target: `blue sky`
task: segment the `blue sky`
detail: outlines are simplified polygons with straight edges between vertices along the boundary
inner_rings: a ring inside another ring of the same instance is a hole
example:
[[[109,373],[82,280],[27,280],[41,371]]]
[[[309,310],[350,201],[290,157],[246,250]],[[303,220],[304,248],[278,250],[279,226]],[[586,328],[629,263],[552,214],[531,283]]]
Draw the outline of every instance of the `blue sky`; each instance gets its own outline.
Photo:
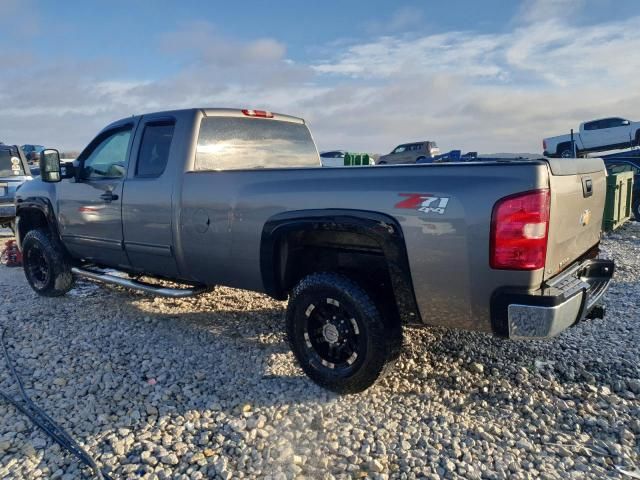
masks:
[[[0,0],[0,17],[5,25],[0,32],[0,140],[13,143],[41,143],[66,149],[81,149],[106,122],[135,113],[191,106],[262,107],[307,118],[320,147],[387,152],[398,143],[424,139],[436,139],[444,150],[455,148],[487,152],[506,151],[539,151],[541,137],[561,133],[594,116],[621,115],[640,120],[640,93],[636,87],[640,61],[640,37],[638,3],[634,0],[549,0],[503,1],[450,0],[446,2],[338,1],[245,1],[241,2],[159,1],[62,2],[21,0]]]

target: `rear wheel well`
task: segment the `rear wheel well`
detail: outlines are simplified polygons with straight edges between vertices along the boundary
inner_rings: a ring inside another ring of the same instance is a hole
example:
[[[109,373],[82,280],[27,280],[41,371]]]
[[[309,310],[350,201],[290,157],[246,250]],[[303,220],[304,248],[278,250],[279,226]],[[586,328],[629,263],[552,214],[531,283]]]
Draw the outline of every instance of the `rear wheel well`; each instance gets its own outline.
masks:
[[[314,272],[332,272],[341,274],[355,281],[367,291],[387,319],[399,324],[400,317],[392,283],[387,259],[382,248],[372,238],[362,234],[345,231],[317,230],[299,230],[286,233],[280,237],[276,247],[277,256],[275,264],[279,289],[283,293],[291,291],[301,279]]]

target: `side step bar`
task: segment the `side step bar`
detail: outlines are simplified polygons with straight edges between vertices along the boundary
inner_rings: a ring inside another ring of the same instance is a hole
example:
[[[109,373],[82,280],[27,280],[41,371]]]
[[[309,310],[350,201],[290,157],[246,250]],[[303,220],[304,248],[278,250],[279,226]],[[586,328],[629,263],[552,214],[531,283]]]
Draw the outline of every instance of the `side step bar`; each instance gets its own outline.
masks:
[[[212,290],[212,287],[199,286],[190,288],[183,289],[163,287],[128,279],[105,273],[87,270],[75,267],[72,267],[71,271],[73,275],[104,283],[120,286],[159,296],[177,298],[184,298],[200,294]]]

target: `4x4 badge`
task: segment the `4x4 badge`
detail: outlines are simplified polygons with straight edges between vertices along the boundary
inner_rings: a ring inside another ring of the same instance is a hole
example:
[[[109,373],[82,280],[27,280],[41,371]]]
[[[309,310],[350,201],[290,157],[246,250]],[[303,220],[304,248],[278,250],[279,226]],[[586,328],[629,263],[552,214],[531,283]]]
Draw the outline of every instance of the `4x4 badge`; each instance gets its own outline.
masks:
[[[404,209],[414,209],[421,212],[430,213],[444,214],[449,201],[449,197],[440,197],[429,194],[413,193],[400,193],[399,195],[407,198],[399,202],[395,205],[395,208]]]

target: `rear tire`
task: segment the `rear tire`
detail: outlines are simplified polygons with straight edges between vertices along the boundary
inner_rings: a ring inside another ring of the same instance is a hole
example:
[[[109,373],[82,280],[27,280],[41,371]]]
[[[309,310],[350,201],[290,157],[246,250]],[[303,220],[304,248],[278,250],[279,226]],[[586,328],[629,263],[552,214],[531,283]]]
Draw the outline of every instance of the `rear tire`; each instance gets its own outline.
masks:
[[[48,232],[43,229],[34,229],[27,233],[22,243],[23,263],[26,278],[33,290],[42,296],[53,297],[63,295],[73,287],[74,279],[71,273],[71,266],[64,252],[57,242],[51,239]]]
[[[290,295],[286,316],[288,340],[294,354],[304,372],[316,383],[322,387],[341,394],[358,393],[370,387],[388,371],[398,354],[398,347],[402,341],[401,327],[387,328],[380,311],[370,297],[357,283],[342,275],[331,273],[314,273],[302,279]]]

